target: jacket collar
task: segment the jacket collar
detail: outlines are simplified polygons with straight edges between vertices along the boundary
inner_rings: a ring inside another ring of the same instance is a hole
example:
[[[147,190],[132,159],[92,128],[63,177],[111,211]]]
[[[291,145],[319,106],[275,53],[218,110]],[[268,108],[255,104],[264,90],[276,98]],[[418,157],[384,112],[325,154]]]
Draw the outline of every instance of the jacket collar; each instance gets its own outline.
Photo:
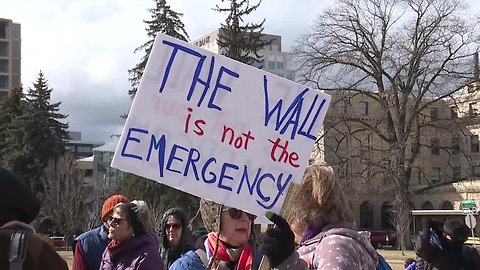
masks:
[[[21,229],[26,229],[31,230],[35,233],[36,233],[35,229],[31,226],[27,224],[20,221],[11,221],[6,223],[0,228],[5,228],[16,229],[20,228]]]

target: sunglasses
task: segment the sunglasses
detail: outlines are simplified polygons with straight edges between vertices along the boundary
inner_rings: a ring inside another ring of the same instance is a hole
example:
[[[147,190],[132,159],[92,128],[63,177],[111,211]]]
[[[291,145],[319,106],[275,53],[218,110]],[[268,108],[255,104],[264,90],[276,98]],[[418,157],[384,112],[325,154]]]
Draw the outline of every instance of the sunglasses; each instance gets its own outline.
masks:
[[[243,213],[245,213],[250,221],[252,221],[256,219],[256,216],[243,211],[235,208],[227,208],[223,209],[223,212],[228,212],[229,215],[232,219],[237,220],[241,218]]]
[[[165,230],[167,230],[167,231],[171,229],[175,230],[179,230],[181,228],[180,224],[176,223],[172,223],[170,224],[166,224],[165,226]]]
[[[107,220],[108,220],[109,223],[117,226],[123,221],[127,220],[126,219],[111,217],[113,216],[109,216]]]

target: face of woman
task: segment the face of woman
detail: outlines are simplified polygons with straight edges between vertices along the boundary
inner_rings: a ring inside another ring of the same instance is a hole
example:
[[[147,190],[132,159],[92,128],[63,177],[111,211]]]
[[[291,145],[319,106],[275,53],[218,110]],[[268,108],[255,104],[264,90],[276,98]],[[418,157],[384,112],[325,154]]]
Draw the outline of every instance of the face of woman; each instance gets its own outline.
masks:
[[[169,245],[170,248],[175,248],[179,245],[182,233],[182,228],[181,221],[171,214],[167,219],[165,225],[165,231]]]
[[[227,209],[222,212],[221,219],[221,230],[220,234],[219,239],[235,247],[239,247],[248,242],[251,232],[252,219],[243,211],[241,213],[237,212],[232,216]],[[237,211],[241,211],[239,210],[233,209]]]
[[[115,208],[111,218],[108,225],[109,225],[109,232],[108,236],[110,239],[114,239],[120,242],[124,241],[133,237],[133,227],[127,222],[125,213],[121,213],[118,209],[119,208]]]

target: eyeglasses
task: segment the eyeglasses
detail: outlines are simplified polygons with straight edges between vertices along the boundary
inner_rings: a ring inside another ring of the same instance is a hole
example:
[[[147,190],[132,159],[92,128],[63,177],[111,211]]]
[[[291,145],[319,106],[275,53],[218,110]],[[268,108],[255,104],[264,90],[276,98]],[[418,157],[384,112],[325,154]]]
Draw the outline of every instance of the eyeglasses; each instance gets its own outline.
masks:
[[[123,221],[127,219],[118,218],[110,216],[109,216],[107,220],[108,220],[109,223],[117,226]]]
[[[170,224],[166,224],[165,226],[165,230],[167,230],[167,231],[171,229],[175,230],[179,230],[181,228],[180,224],[176,223],[172,223]]]
[[[245,213],[250,221],[252,221],[256,219],[256,216],[243,211],[235,208],[227,208],[223,209],[223,212],[228,212],[229,215],[232,219],[237,220],[241,218],[243,213]]]

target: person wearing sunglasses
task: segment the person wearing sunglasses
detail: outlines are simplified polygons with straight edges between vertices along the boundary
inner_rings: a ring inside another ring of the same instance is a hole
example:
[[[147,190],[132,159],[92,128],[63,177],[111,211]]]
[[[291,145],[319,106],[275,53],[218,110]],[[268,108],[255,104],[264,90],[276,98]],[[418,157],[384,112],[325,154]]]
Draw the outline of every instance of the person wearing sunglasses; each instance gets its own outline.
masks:
[[[160,252],[164,263],[164,269],[168,269],[172,264],[175,261],[183,254],[194,249],[191,237],[191,234],[187,227],[188,221],[187,215],[183,209],[179,208],[171,208],[166,211],[163,216],[161,226],[161,248]]]
[[[200,212],[205,226],[209,232],[204,242],[204,250],[189,251],[171,265],[170,270],[203,270],[207,269],[228,270],[256,270],[261,260],[261,254],[256,250],[255,239],[253,232],[253,221],[257,217],[241,210],[225,206],[208,200],[202,199],[200,202]]]
[[[99,270],[121,270],[125,269],[134,270],[163,270],[163,262],[160,256],[159,249],[158,239],[153,230],[150,213],[146,202],[135,200],[129,203],[121,203],[115,206],[112,216],[109,222],[109,236],[112,240],[108,245],[103,254],[101,264]]]
[[[114,207],[119,203],[128,203],[129,201],[124,195],[116,194],[107,198],[104,202],[101,211],[101,217],[102,225],[89,231],[83,233],[74,239],[72,246],[74,247],[73,252],[73,261],[72,270],[97,270],[101,264],[102,255],[110,240],[108,237],[109,222],[112,216]]]

